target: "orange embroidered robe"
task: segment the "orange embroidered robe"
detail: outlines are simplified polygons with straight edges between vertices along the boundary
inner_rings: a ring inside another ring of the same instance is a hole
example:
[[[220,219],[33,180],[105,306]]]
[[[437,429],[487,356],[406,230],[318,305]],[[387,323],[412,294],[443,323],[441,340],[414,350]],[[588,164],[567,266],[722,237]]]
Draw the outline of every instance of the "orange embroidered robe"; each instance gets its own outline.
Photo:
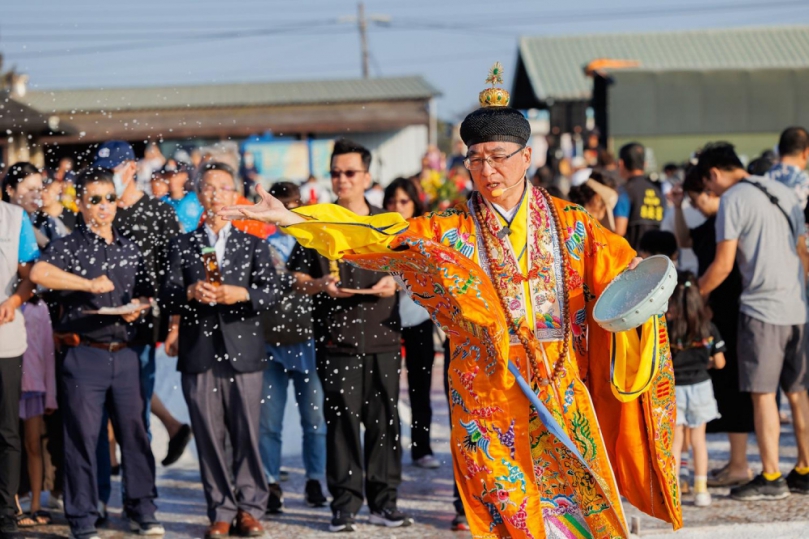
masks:
[[[450,338],[450,400],[454,472],[472,532],[475,538],[595,538],[628,536],[620,494],[646,513],[681,527],[681,512],[671,449],[675,416],[673,376],[663,316],[653,318],[643,326],[641,342],[636,331],[612,336],[592,321],[592,307],[604,288],[635,256],[625,240],[606,230],[580,207],[544,195],[538,190],[528,189],[511,223],[477,195],[465,206],[405,221],[396,213],[363,218],[335,205],[308,206],[295,211],[309,220],[286,228],[303,246],[315,248],[325,256],[394,275],[417,303],[425,307]],[[550,384],[546,383],[563,348],[564,324],[570,324],[570,343],[563,370]],[[614,380],[649,378],[633,395]],[[562,321],[564,286],[569,290],[569,319]],[[562,283],[561,256],[569,257],[568,280]],[[558,237],[549,204],[555,205],[563,237]],[[540,372],[530,369],[525,342]],[[616,337],[631,345],[613,346]],[[511,234],[502,233],[507,223]]]

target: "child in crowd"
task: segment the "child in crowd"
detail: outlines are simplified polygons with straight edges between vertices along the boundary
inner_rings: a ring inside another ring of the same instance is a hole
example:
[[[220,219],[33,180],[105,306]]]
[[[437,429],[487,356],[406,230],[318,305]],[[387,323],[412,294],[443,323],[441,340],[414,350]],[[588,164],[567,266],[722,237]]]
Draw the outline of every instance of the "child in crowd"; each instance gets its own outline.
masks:
[[[724,342],[712,322],[710,309],[705,305],[699,291],[697,278],[690,272],[679,272],[677,286],[669,302],[667,318],[674,370],[677,410],[676,426],[673,451],[679,477],[681,457],[686,433],[690,434],[694,472],[695,505],[702,507],[711,505],[711,497],[707,489],[708,456],[706,440],[706,423],[720,417],[708,369],[712,368],[721,369],[725,364],[724,352],[725,348]]]
[[[42,509],[41,502],[44,468],[42,445],[42,440],[45,430],[44,415],[52,413],[57,407],[56,391],[54,345],[52,335],[52,325],[47,305],[34,295],[22,308],[27,335],[28,346],[22,360],[22,391],[20,405],[20,416],[24,426],[24,440],[31,493],[30,502],[30,511],[17,521],[20,526],[50,524],[51,520],[50,514]]]
[[[664,255],[668,257],[676,263],[679,256],[677,240],[674,234],[670,232],[662,230],[648,230],[641,238],[638,250],[638,256],[644,259],[654,255]]]

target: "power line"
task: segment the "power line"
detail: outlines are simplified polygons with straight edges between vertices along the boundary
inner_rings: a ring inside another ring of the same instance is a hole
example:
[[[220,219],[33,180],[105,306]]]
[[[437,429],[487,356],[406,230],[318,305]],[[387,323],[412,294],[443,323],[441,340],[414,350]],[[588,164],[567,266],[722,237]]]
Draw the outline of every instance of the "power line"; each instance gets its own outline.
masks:
[[[393,26],[409,29],[425,29],[446,30],[451,29],[474,30],[503,26],[517,26],[598,20],[606,19],[645,18],[652,16],[687,14],[699,14],[727,10],[754,10],[797,7],[809,7],[806,0],[787,0],[763,2],[759,0],[740,3],[725,3],[709,5],[690,4],[667,8],[636,7],[596,11],[554,12],[526,12],[504,15],[502,11],[492,14],[487,13],[468,15],[464,18],[453,18],[453,22],[449,23],[417,18],[398,17]],[[27,32],[23,34],[4,33],[2,38],[7,40],[26,39],[48,40],[62,38],[71,39],[77,36],[70,34],[56,35],[52,32]],[[356,15],[337,19],[326,19],[285,21],[287,25],[276,25],[271,28],[289,26],[296,27],[310,25],[330,26],[339,21],[357,23]],[[148,31],[131,33],[110,32],[110,37],[130,36],[166,38],[165,33],[153,29],[161,23],[152,23]],[[242,28],[228,31],[257,31],[268,27],[244,29],[245,25],[255,24],[257,20],[245,21],[208,20],[204,23],[238,25]],[[170,31],[174,34],[205,31],[178,28],[176,23],[167,23]],[[103,29],[76,28],[81,31],[92,31],[94,36],[82,36],[82,40],[93,37],[105,38]],[[380,22],[391,23],[391,19],[386,16]],[[37,23],[37,29],[41,31],[42,23]]]
[[[805,0],[775,0],[764,3],[759,1],[735,4],[693,5],[659,9],[647,8],[577,12],[519,15],[519,20],[514,20],[514,15],[499,18],[495,16],[475,16],[474,21],[457,21],[450,23],[433,22],[415,18],[399,18],[394,22],[387,18],[374,22],[390,22],[390,31],[440,31],[474,35],[478,37],[514,39],[514,33],[493,33],[490,29],[505,25],[510,27],[527,25],[540,26],[570,22],[582,22],[615,19],[632,19],[653,17],[712,13],[728,9],[741,10],[781,9],[791,7],[808,7]],[[102,50],[98,45],[68,49],[25,51],[10,55],[14,59],[63,57],[97,53],[129,51],[172,46],[201,41],[227,40],[278,35],[295,32],[299,35],[345,34],[345,30],[332,26],[339,21],[319,19],[314,21],[289,22],[285,25],[245,30],[233,30],[173,37],[162,35],[161,40],[137,41],[104,45]],[[366,44],[363,50],[363,71],[367,74],[367,31],[368,25],[366,20],[365,32],[361,31],[361,36],[365,35]],[[351,22],[359,21],[359,17],[351,17]],[[480,32],[481,28],[489,31]]]
[[[314,20],[290,21],[285,24],[280,24],[251,29],[240,28],[228,29],[219,28],[213,32],[209,29],[192,29],[172,28],[169,32],[150,30],[138,32],[119,32],[91,29],[82,29],[78,28],[73,32],[62,33],[54,32],[46,32],[40,35],[34,32],[26,32],[21,34],[0,32],[0,42],[28,42],[32,41],[43,42],[73,40],[79,38],[83,41],[126,40],[181,40],[193,38],[204,38],[226,34],[236,35],[243,33],[272,31],[276,30],[280,31],[334,26],[336,21],[332,19],[318,19]],[[92,31],[89,35],[85,33]]]
[[[111,45],[96,45],[63,50],[29,51],[14,54],[13,59],[38,58],[48,58],[81,55],[99,53],[118,52],[156,48],[168,45],[183,45],[202,41],[206,42],[269,36],[297,32],[298,36],[309,35],[319,35],[326,31],[335,34],[349,33],[345,30],[338,28],[331,28],[327,30],[320,30],[314,31],[310,28],[291,28],[284,30],[271,30],[265,29],[252,32],[231,32],[201,36],[190,37],[180,42],[176,41],[152,41],[145,43],[141,41]]]

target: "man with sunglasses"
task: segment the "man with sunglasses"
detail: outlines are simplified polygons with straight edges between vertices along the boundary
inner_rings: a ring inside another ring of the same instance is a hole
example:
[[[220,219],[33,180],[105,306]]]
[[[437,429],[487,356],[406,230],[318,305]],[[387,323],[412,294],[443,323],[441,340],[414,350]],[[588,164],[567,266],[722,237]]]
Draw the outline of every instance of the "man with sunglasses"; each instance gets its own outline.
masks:
[[[105,408],[110,411],[124,460],[123,479],[126,484],[124,508],[132,530],[142,535],[163,535],[164,529],[155,519],[155,462],[141,414],[144,404],[140,386],[140,362],[130,343],[136,337],[138,325],[148,324],[144,310],[133,310],[118,314],[103,314],[104,310],[137,304],[148,305],[153,291],[147,269],[138,247],[113,228],[117,207],[112,170],[92,168],[81,171],[76,180],[77,202],[83,220],[70,235],[51,242],[38,263],[32,268],[30,277],[34,283],[58,292],[63,315],[53,326],[62,359],[59,393],[64,422],[65,480],[64,504],[73,539],[97,539],[96,522],[99,517],[96,464],[95,456]]]
[[[118,199],[114,225],[121,235],[133,242],[141,250],[150,283],[154,291],[150,296],[156,296],[167,266],[169,240],[180,234],[180,225],[176,214],[171,206],[147,194],[139,188],[136,178],[137,166],[135,155],[130,143],[120,140],[113,140],[101,144],[97,150],[93,166],[111,169],[114,173],[115,191]],[[149,322],[139,326],[130,344],[140,359],[140,375],[141,389],[144,402],[143,419],[150,437],[151,402],[154,393],[156,365],[156,343],[165,341],[168,333],[169,321],[168,316],[162,316],[158,307],[145,315]],[[106,436],[102,435],[99,440],[98,460],[100,497],[105,507],[111,495],[111,469],[109,445]],[[183,425],[170,431],[169,456],[179,458],[191,438],[190,426]]]
[[[459,132],[469,150],[465,162],[477,190],[466,203],[448,210],[405,220],[398,214],[358,215],[356,209],[321,204],[289,211],[267,193],[259,191],[262,201],[253,207],[227,208],[221,215],[233,218],[245,216],[277,223],[301,243],[334,260],[344,260],[362,268],[393,273],[414,300],[427,309],[450,337],[449,375],[451,442],[456,477],[472,536],[524,538],[544,536],[628,537],[620,494],[641,510],[681,526],[681,515],[671,454],[671,434],[674,424],[673,378],[663,317],[651,315],[639,329],[611,334],[593,321],[593,303],[615,276],[641,262],[624,239],[606,230],[580,207],[553,197],[542,188],[533,188],[525,176],[531,164],[530,125],[521,112],[508,107],[508,92],[492,86],[479,94],[480,107],[465,118]],[[347,378],[351,372],[338,363],[325,366],[333,378]],[[366,404],[363,416],[381,423],[386,417]],[[491,70],[488,83],[503,83],[500,64]],[[373,339],[375,325],[364,326],[364,338]]]
[[[287,265],[296,274],[299,291],[314,295],[314,315],[318,374],[323,385],[327,431],[326,480],[333,497],[331,531],[354,531],[355,517],[363,505],[363,492],[368,501],[372,523],[390,527],[409,526],[413,520],[397,509],[397,490],[401,480],[402,451],[398,410],[399,379],[401,366],[401,332],[395,283],[391,277],[328,259],[314,251],[296,246]],[[367,203],[365,192],[371,184],[371,152],[361,145],[345,140],[337,140],[333,149],[330,174],[337,205],[358,215],[377,215],[384,211]],[[360,441],[361,424],[365,426],[364,453]]]

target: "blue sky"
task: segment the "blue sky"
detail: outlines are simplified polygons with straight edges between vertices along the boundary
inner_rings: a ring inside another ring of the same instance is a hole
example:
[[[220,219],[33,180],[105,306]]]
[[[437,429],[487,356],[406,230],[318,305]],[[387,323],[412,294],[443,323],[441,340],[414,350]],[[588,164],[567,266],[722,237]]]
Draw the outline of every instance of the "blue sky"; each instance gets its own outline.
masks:
[[[3,0],[0,15],[0,50],[5,58],[5,65],[29,74],[32,88],[88,88],[126,86],[170,85],[360,77],[359,39],[355,24],[337,22],[342,15],[356,15],[357,1],[337,0],[140,0],[132,2],[117,0]],[[528,0],[366,0],[366,13],[390,15],[391,24],[370,26],[371,76],[422,75],[444,93],[439,102],[439,116],[453,120],[475,105],[489,66],[497,59],[503,63],[509,88],[520,36],[624,32],[809,23],[809,0],[628,0],[560,2]]]

